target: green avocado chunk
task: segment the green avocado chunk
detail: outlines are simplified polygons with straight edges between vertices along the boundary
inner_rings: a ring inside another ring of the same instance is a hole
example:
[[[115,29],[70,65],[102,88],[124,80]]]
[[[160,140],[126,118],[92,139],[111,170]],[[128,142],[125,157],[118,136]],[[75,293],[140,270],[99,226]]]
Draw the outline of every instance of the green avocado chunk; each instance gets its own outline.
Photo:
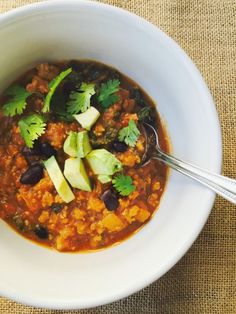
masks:
[[[110,182],[111,182],[112,179],[111,176],[107,175],[101,175],[103,174],[99,175],[97,176],[99,177],[97,177],[99,181],[103,184]]]
[[[89,139],[88,132],[86,131],[82,131],[77,134],[77,156],[81,158],[83,158],[92,150]]]
[[[92,129],[91,128],[96,122],[100,115],[99,111],[94,107],[92,106],[83,113],[78,114],[74,115],[74,117],[81,125],[84,129],[88,130]]]
[[[47,171],[58,193],[63,200],[67,203],[71,202],[75,197],[68,184],[64,177],[58,164],[54,156],[53,156],[48,159],[49,160],[44,161],[44,164]]]
[[[90,181],[87,175],[83,162],[80,158],[70,158],[65,161],[64,174],[67,180],[68,180],[72,187],[86,191],[91,191],[91,186]]]
[[[79,132],[70,132],[70,133],[64,143],[64,144],[63,148],[65,153],[72,157],[78,157],[83,158],[92,150],[89,139],[88,132],[86,131],[83,131]]]
[[[77,157],[77,133],[71,131],[68,136],[64,143],[63,149],[65,153],[72,157]]]
[[[111,153],[105,149],[95,149],[97,150],[93,150],[85,157],[88,162],[94,174],[101,175],[112,175],[122,169],[122,163]]]

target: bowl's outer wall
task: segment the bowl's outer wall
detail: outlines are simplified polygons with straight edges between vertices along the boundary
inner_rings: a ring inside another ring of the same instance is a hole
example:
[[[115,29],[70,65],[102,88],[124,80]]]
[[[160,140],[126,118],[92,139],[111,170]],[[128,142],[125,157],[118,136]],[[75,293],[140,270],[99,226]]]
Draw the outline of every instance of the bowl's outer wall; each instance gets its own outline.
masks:
[[[54,1],[19,9],[0,17],[0,42],[5,44],[0,44],[0,89],[2,90],[20,74],[37,63],[47,60],[78,59],[94,59],[112,65],[139,83],[158,104],[158,110],[167,125],[175,155],[189,161],[216,172],[220,172],[221,156],[221,139],[218,118],[209,92],[197,70],[180,48],[170,39],[155,27],[130,13],[108,6],[86,1],[70,1]],[[79,308],[90,307],[106,303],[128,295],[142,288],[161,276],[175,264],[191,245],[202,228],[209,214],[214,198],[214,194],[192,181],[176,173],[171,173],[169,183],[158,211],[150,223],[134,236],[120,245],[97,253],[85,254],[61,254],[38,246],[20,237],[9,229],[4,223],[0,223],[1,236],[0,241],[1,262],[0,275],[0,293],[13,299],[40,307],[63,308]]]

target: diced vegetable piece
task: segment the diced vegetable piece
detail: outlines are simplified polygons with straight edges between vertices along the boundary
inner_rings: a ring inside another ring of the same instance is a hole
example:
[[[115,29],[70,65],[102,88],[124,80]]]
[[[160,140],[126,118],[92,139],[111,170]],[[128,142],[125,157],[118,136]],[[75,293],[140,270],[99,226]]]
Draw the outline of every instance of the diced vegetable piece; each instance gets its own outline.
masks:
[[[75,197],[68,184],[64,177],[58,164],[54,156],[53,156],[48,159],[49,160],[44,161],[44,164],[47,171],[58,193],[63,200],[67,203],[71,202]]]
[[[97,176],[99,177],[97,177],[100,182],[104,184],[110,182],[111,182],[112,179],[111,176],[107,175],[101,175],[103,174],[99,175]]]
[[[75,132],[70,132],[70,133],[65,142],[63,148],[65,153],[72,157],[77,157],[77,133]]]
[[[65,163],[64,174],[67,179],[71,185],[72,187],[80,189],[86,191],[91,191],[91,186],[90,181],[87,175],[83,162],[80,158],[70,158],[65,161]]]
[[[77,157],[84,158],[92,149],[90,144],[89,137],[87,131],[82,131],[78,133],[74,132],[71,132],[64,143],[64,147],[63,148],[65,153],[72,157]]]
[[[81,158],[83,158],[89,153],[90,153],[92,149],[90,143],[88,133],[87,131],[80,131],[82,132],[77,133],[77,156]]]
[[[122,165],[120,161],[111,153],[105,149],[98,149],[90,152],[86,157],[87,160],[94,174],[100,175],[112,175],[122,169]]]
[[[121,230],[123,226],[123,222],[121,220],[116,214],[112,213],[108,214],[110,215],[105,216],[101,222],[104,227],[108,229],[109,232],[117,231]]]
[[[95,108],[92,105],[88,110],[83,113],[75,115],[74,116],[74,117],[81,125],[84,129],[89,130],[90,130],[93,125],[95,124],[100,115],[99,111]]]
[[[140,209],[136,217],[137,220],[141,222],[143,222],[147,220],[150,216],[150,212],[148,210],[140,208]]]

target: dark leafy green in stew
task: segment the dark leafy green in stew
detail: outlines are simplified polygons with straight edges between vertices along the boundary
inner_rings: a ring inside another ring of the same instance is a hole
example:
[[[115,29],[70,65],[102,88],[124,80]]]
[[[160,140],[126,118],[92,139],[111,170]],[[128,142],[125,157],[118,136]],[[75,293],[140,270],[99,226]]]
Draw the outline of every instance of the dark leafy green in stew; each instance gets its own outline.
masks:
[[[145,151],[145,138],[141,124],[146,121],[157,129],[161,147],[168,152],[168,141],[161,121],[151,100],[138,85],[113,68],[93,61],[72,61],[53,64],[43,63],[25,73],[10,86],[0,98],[1,111],[0,138],[0,217],[24,236],[35,241],[64,252],[70,252],[100,249],[121,241],[129,236],[150,220],[159,203],[167,181],[167,170],[165,166],[153,160],[144,166],[140,165]]]

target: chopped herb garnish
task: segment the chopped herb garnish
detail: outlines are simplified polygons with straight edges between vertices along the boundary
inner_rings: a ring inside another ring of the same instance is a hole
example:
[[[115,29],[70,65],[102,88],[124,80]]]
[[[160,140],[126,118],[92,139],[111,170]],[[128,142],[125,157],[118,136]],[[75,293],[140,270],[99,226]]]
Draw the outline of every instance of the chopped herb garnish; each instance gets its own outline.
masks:
[[[77,91],[72,91],[69,97],[70,98],[67,104],[67,112],[72,115],[81,112],[85,112],[89,107],[90,109],[90,101],[93,94],[94,96],[95,92],[95,88],[94,90],[95,84],[90,84],[82,83],[80,89]]]
[[[21,135],[23,138],[26,144],[29,148],[32,148],[35,140],[37,139],[45,132],[46,124],[43,117],[37,114],[33,114],[31,115],[21,119],[18,123],[20,130]]]
[[[42,112],[44,113],[49,112],[50,108],[50,104],[52,97],[54,94],[56,90],[59,85],[65,78],[66,77],[72,72],[72,68],[70,68],[62,72],[49,83],[49,91],[45,99],[43,109],[42,107]]]
[[[131,147],[135,147],[137,140],[140,134],[140,132],[135,123],[134,120],[130,120],[128,126],[123,128],[119,131],[118,137],[119,141],[124,142]]]
[[[12,85],[5,93],[5,95],[10,97],[9,101],[3,106],[3,112],[5,116],[13,116],[22,114],[27,104],[26,99],[33,93],[28,92],[24,87],[17,85]]]
[[[132,92],[131,91],[131,96],[135,101],[137,105],[142,107],[146,106],[146,103],[143,96],[143,92],[139,89],[141,88],[136,88],[138,87],[134,88]]]
[[[134,185],[131,177],[126,175],[120,174],[116,176],[112,181],[114,188],[118,191],[120,195],[124,196],[128,196],[130,194],[135,190],[135,186]]]
[[[143,121],[150,117],[150,116],[152,109],[151,107],[145,107],[143,108],[137,113],[139,121]]]
[[[112,104],[116,103],[119,99],[119,96],[115,94],[118,90],[119,92],[120,81],[118,80],[110,80],[101,85],[100,94],[99,92],[98,100],[102,107],[105,109],[109,108]]]

